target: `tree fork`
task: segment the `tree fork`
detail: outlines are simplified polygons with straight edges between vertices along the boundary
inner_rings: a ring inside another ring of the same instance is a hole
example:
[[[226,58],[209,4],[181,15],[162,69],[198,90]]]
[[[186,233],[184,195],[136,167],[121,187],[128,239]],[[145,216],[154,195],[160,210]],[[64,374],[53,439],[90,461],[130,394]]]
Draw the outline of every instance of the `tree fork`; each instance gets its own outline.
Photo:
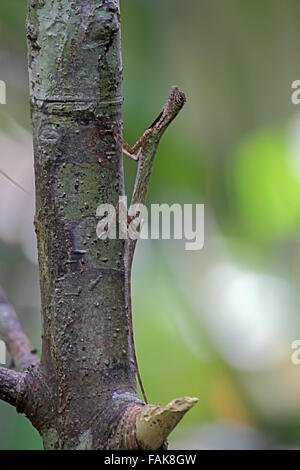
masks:
[[[168,434],[196,400],[184,397],[164,407],[157,405],[146,405],[138,398],[132,350],[130,346],[126,291],[125,240],[99,240],[96,235],[96,210],[99,204],[108,202],[116,206],[120,196],[124,195],[122,152],[112,133],[107,131],[107,120],[114,125],[114,129],[121,134],[122,78],[119,0],[54,0],[50,1],[29,0],[27,26],[30,90],[36,185],[36,208],[35,223],[38,245],[43,322],[42,356],[39,364],[36,360],[22,373],[0,368],[0,397],[24,412],[42,436],[45,449],[157,449],[163,445]],[[157,428],[158,438],[152,432],[153,422]]]

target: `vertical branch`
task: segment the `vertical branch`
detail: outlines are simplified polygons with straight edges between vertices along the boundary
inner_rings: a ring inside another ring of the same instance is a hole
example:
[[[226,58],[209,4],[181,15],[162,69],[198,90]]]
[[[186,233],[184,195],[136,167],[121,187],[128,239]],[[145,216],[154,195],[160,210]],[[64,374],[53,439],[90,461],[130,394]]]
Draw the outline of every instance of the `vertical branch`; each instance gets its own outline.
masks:
[[[68,1],[54,0],[50,2],[29,2],[27,34],[29,45],[29,67],[36,184],[36,211],[35,222],[38,244],[43,320],[43,345],[41,368],[57,398],[57,415],[63,414],[63,424],[55,423],[58,448],[73,448],[78,445],[83,430],[92,436],[87,445],[94,448],[103,447],[112,431],[109,426],[120,417],[129,403],[138,401],[134,367],[130,346],[125,294],[124,240],[98,240],[96,233],[96,208],[103,203],[117,205],[119,196],[123,194],[123,172],[121,151],[112,134],[107,131],[107,120],[121,130],[122,77],[119,0],[78,0]],[[54,443],[50,439],[54,430],[43,435],[46,449]]]

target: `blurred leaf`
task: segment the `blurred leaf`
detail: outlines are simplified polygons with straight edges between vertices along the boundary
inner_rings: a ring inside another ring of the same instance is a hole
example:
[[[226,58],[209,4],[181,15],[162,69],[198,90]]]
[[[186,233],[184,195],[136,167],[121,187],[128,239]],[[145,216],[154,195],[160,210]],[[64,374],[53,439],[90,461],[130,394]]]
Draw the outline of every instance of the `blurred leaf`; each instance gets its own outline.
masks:
[[[288,161],[288,149],[284,130],[272,130],[260,131],[242,142],[236,152],[232,169],[232,181],[227,181],[230,188],[232,206],[236,212],[236,218],[235,222],[237,229],[242,231],[243,236],[254,241],[268,243],[287,237],[295,235],[300,226],[300,185],[292,173]]]

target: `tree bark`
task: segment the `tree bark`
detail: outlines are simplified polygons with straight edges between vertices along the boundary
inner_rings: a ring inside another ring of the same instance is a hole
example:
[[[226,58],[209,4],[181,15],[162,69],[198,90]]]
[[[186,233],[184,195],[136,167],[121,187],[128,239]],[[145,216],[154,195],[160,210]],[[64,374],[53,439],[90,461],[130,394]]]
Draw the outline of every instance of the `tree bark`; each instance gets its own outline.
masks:
[[[126,298],[125,259],[125,240],[100,240],[96,234],[96,209],[102,203],[110,203],[117,207],[118,200],[124,193],[122,150],[107,127],[108,121],[121,135],[122,77],[119,0],[30,0],[28,6],[27,32],[29,56],[30,93],[34,147],[36,190],[36,208],[35,223],[38,245],[43,322],[42,355],[40,363],[31,357],[29,367],[22,373],[0,369],[0,397],[12,404],[27,415],[42,437],[45,449],[143,449],[162,446],[169,432],[195,401],[184,397],[180,403],[170,405],[165,413],[162,407],[144,404],[138,397],[133,359],[129,338],[128,305],[130,299]],[[165,424],[158,440],[146,430],[151,428],[148,417],[155,421],[155,412]]]
[[[104,448],[118,423],[116,417],[121,417],[129,404],[141,406],[136,389],[135,373],[128,341],[128,327],[124,291],[124,240],[99,240],[96,235],[96,209],[102,202],[117,205],[119,196],[123,194],[123,173],[121,152],[111,133],[107,132],[106,122],[114,122],[117,129],[121,130],[122,78],[119,7],[117,1],[54,1],[29,3],[28,22],[29,56],[36,185],[36,228],[38,243],[44,332],[41,368],[52,390],[54,414],[42,431],[45,448]]]

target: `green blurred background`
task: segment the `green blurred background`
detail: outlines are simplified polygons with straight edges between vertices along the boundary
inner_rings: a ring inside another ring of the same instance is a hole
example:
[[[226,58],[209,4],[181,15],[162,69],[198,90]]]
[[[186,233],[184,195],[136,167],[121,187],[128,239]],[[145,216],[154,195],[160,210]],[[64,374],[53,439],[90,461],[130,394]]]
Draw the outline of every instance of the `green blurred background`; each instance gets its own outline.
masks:
[[[124,135],[132,145],[158,113],[171,85],[177,84],[187,95],[187,104],[162,140],[153,173],[148,203],[205,203],[205,245],[201,251],[185,251],[183,241],[140,241],[134,267],[133,299],[136,345],[144,384],[151,402],[165,403],[179,395],[199,396],[199,403],[184,419],[170,437],[170,448],[189,449],[248,449],[300,447],[300,367],[291,363],[292,341],[300,338],[299,294],[300,268],[300,108],[291,103],[291,83],[300,77],[300,0],[186,0],[121,0],[124,80]],[[25,31],[26,2],[21,0],[0,3],[0,79],[7,83],[7,105],[0,105],[0,167],[32,192],[33,188],[33,170],[30,126]],[[40,301],[33,226],[33,197],[27,197],[0,176],[0,281],[20,315],[33,344],[40,351]],[[11,407],[0,402],[0,449],[41,449],[41,440],[29,422]],[[128,194],[134,181],[136,165],[127,158],[124,162]]]

